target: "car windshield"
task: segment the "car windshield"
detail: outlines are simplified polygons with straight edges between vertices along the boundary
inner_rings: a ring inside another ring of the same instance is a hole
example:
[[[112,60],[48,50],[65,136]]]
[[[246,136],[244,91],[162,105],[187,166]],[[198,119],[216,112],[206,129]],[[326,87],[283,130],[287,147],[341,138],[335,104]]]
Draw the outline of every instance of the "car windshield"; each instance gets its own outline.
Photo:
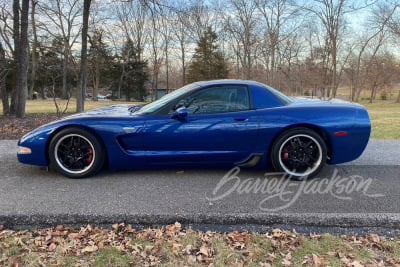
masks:
[[[198,85],[194,83],[195,84],[190,84],[183,87],[170,93],[155,101],[144,106],[135,112],[137,114],[147,114],[152,113],[158,110],[174,99],[178,98],[193,89],[197,87],[198,87]]]

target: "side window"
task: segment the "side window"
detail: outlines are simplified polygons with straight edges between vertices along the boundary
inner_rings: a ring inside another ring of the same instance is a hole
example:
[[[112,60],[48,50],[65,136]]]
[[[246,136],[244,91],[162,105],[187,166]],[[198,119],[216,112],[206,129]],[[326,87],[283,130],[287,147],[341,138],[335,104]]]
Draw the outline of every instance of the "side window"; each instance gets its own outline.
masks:
[[[225,86],[223,87],[214,87],[205,89],[195,93],[183,99],[178,103],[178,107],[185,106],[188,110],[190,114],[210,114],[219,113],[234,112],[246,110],[250,110],[250,104],[248,91],[247,87],[241,86]]]

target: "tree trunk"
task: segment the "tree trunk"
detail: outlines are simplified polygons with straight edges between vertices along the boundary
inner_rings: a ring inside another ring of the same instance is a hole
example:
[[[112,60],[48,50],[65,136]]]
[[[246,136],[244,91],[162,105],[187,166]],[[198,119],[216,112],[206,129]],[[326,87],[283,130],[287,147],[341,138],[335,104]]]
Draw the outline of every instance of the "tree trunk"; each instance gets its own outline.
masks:
[[[94,77],[94,85],[92,99],[94,101],[98,101],[98,97],[100,81],[100,65],[99,58],[96,58],[95,63],[96,61],[96,66],[94,66],[95,70]],[[98,55],[95,57],[99,57]]]
[[[68,68],[69,50],[69,42],[66,40],[64,40],[63,45],[63,55],[62,80],[62,97],[63,99],[67,99],[68,98],[67,79]],[[83,47],[83,44],[82,45]]]
[[[28,94],[28,98],[31,100],[35,89],[36,72],[37,68],[37,57],[36,53],[37,47],[37,33],[36,29],[35,12],[37,1],[33,0],[31,0],[31,19],[33,38],[32,51],[31,62],[30,83],[29,91]]]
[[[337,87],[338,89],[337,68],[337,42],[335,37],[333,41],[332,52],[332,62],[333,66],[332,81],[332,86],[331,91],[329,97],[330,99],[336,97]]]
[[[19,43],[20,47],[19,60],[20,64],[19,66],[20,68],[18,72],[19,76],[20,84],[19,82],[18,103],[16,113],[17,118],[21,118],[25,116],[25,106],[27,98],[28,90],[28,45],[29,47],[28,40],[29,12],[29,0],[22,0],[21,18],[20,41]]]
[[[165,55],[166,71],[166,88],[168,92],[169,88],[169,60],[168,53],[169,55],[168,50],[168,44],[169,40],[167,39],[169,38],[167,35],[165,43]],[[140,99],[140,101],[143,101],[143,99]]]
[[[397,97],[396,103],[400,103],[400,89]]]
[[[181,86],[185,85],[186,83],[186,69],[185,54],[186,56],[185,49],[185,45],[183,41],[180,41],[181,58],[182,74],[182,82]]]
[[[20,83],[21,79],[20,79],[18,74],[20,70],[20,14],[20,5],[19,0],[13,0],[13,30],[14,52],[13,56],[14,58],[14,72],[15,74],[13,80],[13,86],[11,94],[11,98],[10,113],[11,115],[15,115],[18,104],[18,99],[19,101],[18,95],[20,87]]]
[[[1,43],[0,44],[0,92],[2,100],[3,110],[3,115],[8,115],[10,110],[9,111],[8,93],[6,87],[7,67],[6,65],[5,52]]]
[[[373,103],[373,99],[374,101],[376,97],[377,85],[375,82],[372,86],[371,91],[369,103]]]
[[[84,110],[84,102],[86,93],[87,77],[87,49],[88,29],[89,19],[91,0],[84,0],[83,18],[82,33],[82,37],[81,60],[81,70],[80,85],[77,91],[77,112],[83,112]]]
[[[126,65],[125,60],[122,64],[122,69],[121,74],[119,79],[118,90],[118,99],[121,99],[121,93],[123,81],[125,77],[125,63]]]
[[[23,0],[21,10],[20,7],[19,0],[13,0],[13,19],[14,57],[14,65],[15,71],[13,88],[12,93],[11,105],[10,110],[10,114],[15,114],[18,118],[22,118],[25,114],[25,105],[27,96],[28,60],[28,29],[29,7],[29,0]]]

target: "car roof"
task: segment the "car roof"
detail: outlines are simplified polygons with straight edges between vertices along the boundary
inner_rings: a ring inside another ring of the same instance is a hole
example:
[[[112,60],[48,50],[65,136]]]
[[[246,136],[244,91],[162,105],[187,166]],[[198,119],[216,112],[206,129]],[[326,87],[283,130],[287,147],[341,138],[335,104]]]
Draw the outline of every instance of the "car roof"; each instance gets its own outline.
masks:
[[[258,86],[263,86],[265,87],[267,85],[258,82],[249,80],[231,79],[221,79],[217,80],[201,81],[199,81],[194,83],[202,87],[221,84],[227,85],[240,84]]]

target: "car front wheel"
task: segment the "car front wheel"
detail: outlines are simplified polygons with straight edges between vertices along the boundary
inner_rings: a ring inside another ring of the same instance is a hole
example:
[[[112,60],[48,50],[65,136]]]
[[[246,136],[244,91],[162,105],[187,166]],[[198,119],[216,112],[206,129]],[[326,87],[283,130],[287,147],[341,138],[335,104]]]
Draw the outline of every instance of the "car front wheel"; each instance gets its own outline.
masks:
[[[67,177],[72,178],[84,178],[95,174],[102,168],[104,161],[103,147],[97,138],[93,134],[86,130],[79,128],[67,128],[57,133],[52,139],[49,148],[50,165],[57,171]]]
[[[273,145],[271,152],[271,159],[273,166],[277,171],[281,171],[287,173],[292,179],[302,180],[316,175],[324,167],[327,156],[327,149],[324,141],[319,134],[308,128],[294,128],[283,133],[278,137]]]

